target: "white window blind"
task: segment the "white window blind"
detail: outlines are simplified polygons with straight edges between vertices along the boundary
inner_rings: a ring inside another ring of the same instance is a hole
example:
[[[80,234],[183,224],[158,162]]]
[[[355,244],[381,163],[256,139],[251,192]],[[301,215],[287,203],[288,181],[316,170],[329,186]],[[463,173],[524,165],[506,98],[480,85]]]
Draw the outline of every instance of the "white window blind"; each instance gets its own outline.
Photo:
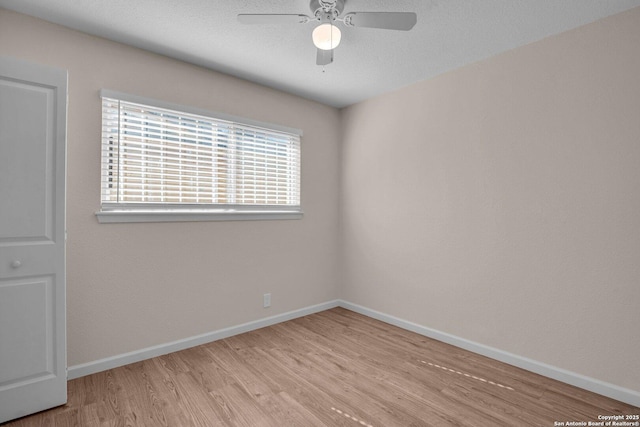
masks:
[[[166,211],[234,213],[253,212],[300,212],[300,134],[236,121],[135,102],[107,96],[102,92],[102,184],[101,193],[102,211]]]

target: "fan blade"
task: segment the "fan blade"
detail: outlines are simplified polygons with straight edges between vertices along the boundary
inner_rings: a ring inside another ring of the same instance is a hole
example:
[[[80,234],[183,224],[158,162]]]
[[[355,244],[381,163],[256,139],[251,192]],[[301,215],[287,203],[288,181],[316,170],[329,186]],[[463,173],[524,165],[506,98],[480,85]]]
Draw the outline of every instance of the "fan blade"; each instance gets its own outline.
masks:
[[[311,18],[305,15],[295,14],[239,14],[237,17],[239,22],[245,24],[292,24],[305,23],[309,22]]]
[[[383,29],[400,30],[407,31],[413,28],[417,21],[417,15],[412,12],[353,12],[345,15],[344,20],[346,25],[357,27],[363,27]]]
[[[317,65],[327,65],[333,62],[333,49],[331,50],[327,50],[317,49],[317,62],[316,60]]]

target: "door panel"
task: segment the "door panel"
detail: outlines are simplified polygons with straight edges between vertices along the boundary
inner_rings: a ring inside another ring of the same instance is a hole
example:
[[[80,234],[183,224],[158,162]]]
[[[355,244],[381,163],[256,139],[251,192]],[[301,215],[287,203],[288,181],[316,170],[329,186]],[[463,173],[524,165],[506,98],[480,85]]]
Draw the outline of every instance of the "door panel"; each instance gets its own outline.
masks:
[[[66,403],[65,228],[65,174],[67,75],[65,71],[28,63],[0,56],[0,422],[16,418]]]
[[[16,241],[28,239],[51,239],[51,215],[48,211],[51,201],[52,185],[54,181],[51,176],[55,159],[52,152],[43,148],[50,146],[51,142],[45,139],[51,138],[52,124],[47,122],[51,120],[52,102],[55,97],[54,88],[46,88],[5,80],[0,85],[0,118],[3,124],[0,133],[3,143],[0,147],[0,168],[3,178],[0,182],[0,195],[3,201],[12,201],[5,204],[0,212],[0,241],[12,240]],[[29,115],[30,126],[9,126],[6,124],[19,123],[25,113]],[[24,184],[28,185],[29,191],[25,193]]]
[[[3,363],[0,367],[0,387],[8,386],[19,381],[29,381],[54,374],[54,367],[53,354],[50,350],[53,339],[53,332],[55,328],[55,321],[52,317],[52,312],[46,308],[52,306],[52,277],[39,277],[27,279],[3,281],[0,287],[0,335],[14,345],[0,347],[0,359]]]

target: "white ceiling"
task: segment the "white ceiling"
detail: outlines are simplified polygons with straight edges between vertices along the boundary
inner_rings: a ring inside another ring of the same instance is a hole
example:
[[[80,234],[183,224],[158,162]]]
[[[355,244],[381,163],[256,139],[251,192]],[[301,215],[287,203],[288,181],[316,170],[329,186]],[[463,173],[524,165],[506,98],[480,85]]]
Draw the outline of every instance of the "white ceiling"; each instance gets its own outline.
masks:
[[[338,107],[342,107],[445,72],[505,51],[640,5],[639,0],[347,0],[343,14],[354,11],[412,11],[417,13],[418,22],[411,32],[342,27],[342,42],[335,52],[334,63],[324,68],[316,65],[316,50],[311,41],[312,24],[278,25],[241,25],[235,17],[240,13],[286,13],[311,15],[307,0],[1,0],[0,7],[24,13],[82,31],[193,63]]]

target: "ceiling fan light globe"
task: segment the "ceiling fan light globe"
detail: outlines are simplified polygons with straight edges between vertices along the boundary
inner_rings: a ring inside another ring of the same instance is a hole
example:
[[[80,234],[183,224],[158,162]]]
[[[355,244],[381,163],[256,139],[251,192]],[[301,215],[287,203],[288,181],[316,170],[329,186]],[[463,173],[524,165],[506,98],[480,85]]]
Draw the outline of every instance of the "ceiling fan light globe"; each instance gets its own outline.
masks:
[[[314,29],[312,35],[312,39],[314,44],[318,49],[325,50],[331,50],[335,48],[339,45],[341,38],[341,32],[339,28],[329,23],[325,23],[320,25]]]

